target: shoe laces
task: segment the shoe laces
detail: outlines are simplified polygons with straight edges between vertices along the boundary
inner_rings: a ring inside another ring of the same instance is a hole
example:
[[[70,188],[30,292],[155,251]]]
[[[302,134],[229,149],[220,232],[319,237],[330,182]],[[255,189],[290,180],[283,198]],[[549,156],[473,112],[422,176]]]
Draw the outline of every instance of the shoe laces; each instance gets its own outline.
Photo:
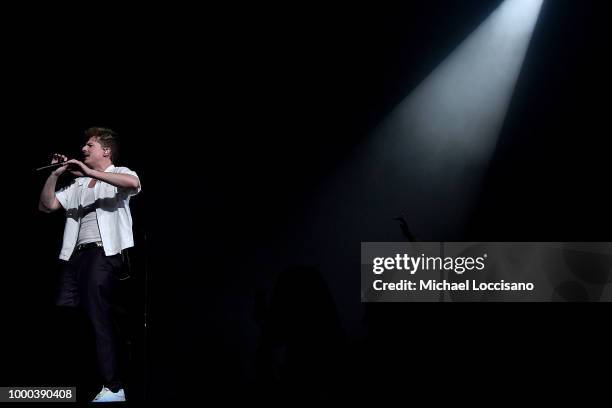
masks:
[[[101,390],[94,399],[95,400],[97,400],[103,397],[103,395],[110,391],[110,389],[109,389],[104,386],[103,386]]]

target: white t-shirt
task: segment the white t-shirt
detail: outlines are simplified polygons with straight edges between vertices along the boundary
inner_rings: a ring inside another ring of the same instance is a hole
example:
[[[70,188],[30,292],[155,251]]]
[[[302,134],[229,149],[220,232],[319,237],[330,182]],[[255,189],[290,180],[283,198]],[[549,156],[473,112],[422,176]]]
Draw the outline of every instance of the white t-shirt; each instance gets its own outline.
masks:
[[[111,256],[117,254],[122,250],[133,246],[132,218],[129,207],[130,197],[142,191],[140,185],[137,189],[119,188],[107,183],[98,180],[93,188],[95,203],[95,209],[100,235],[106,256]],[[69,260],[74,250],[78,239],[83,198],[91,178],[87,177],[79,177],[69,185],[55,192],[55,196],[66,211],[66,220],[62,247],[59,258],[63,260]],[[117,167],[110,165],[104,172],[128,174],[138,177],[135,172],[125,167]]]
[[[95,210],[97,204],[95,199],[94,188],[87,185],[83,190],[81,206],[79,208],[81,212],[79,215],[80,223],[78,237],[76,244],[77,246],[83,244],[101,241],[101,237],[98,224],[96,211]]]

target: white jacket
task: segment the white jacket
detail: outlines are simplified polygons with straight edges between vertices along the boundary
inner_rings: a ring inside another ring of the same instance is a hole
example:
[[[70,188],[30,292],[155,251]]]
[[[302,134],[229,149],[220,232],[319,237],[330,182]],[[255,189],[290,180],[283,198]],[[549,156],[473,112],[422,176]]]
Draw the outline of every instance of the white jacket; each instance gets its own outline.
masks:
[[[105,182],[98,180],[94,187],[94,194],[98,224],[106,257],[120,253],[124,249],[134,246],[132,227],[132,219],[129,207],[130,196],[137,194],[141,190],[140,183],[138,189],[119,188]],[[91,178],[87,177],[78,177],[71,184],[55,192],[55,196],[66,211],[66,220],[62,247],[59,258],[63,260],[69,260],[74,250],[78,237],[80,225],[80,216],[83,206],[83,194]],[[110,165],[104,172],[128,174],[138,177],[136,173],[125,167],[117,167]]]

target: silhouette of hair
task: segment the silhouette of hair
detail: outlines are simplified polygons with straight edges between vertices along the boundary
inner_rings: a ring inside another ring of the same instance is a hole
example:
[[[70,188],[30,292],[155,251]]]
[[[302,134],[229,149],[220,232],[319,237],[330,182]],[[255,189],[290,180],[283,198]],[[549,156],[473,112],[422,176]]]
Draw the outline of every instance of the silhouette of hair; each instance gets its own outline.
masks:
[[[260,292],[256,299],[256,319],[262,323],[262,333],[258,351],[257,361],[260,380],[267,386],[273,386],[272,390],[279,394],[291,395],[298,390],[308,390],[308,395],[315,400],[326,399],[333,390],[332,384],[343,362],[341,355],[345,338],[334,302],[325,280],[317,268],[308,266],[291,266],[284,270],[278,277],[271,294],[270,302],[264,314],[262,312],[263,297]]]

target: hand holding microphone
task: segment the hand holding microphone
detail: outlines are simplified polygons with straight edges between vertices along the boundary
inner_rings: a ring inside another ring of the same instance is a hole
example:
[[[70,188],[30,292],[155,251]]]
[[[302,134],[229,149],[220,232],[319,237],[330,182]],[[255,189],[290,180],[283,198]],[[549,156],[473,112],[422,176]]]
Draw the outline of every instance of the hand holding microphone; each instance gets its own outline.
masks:
[[[36,169],[37,171],[48,168],[54,167],[58,167],[58,169],[53,171],[53,175],[58,176],[59,176],[63,173],[64,173],[68,166],[68,163],[64,164],[63,163],[68,161],[68,158],[64,155],[59,154],[55,153],[53,156],[52,160],[51,165],[41,167]]]
[[[90,170],[86,165],[79,161],[73,159],[69,160],[65,155],[57,154],[57,153],[53,155],[52,164],[35,169],[38,171],[43,170],[48,168],[57,167],[57,170],[53,171],[52,174],[57,177],[58,177],[66,171],[70,165],[74,166],[68,170],[73,174],[78,177],[85,176],[89,174]]]
[[[64,155],[56,153],[53,154],[52,163],[49,165],[37,168],[35,171],[38,171],[50,168],[57,167],[57,170],[54,170],[51,174],[57,178],[67,170],[73,175],[77,177],[91,177],[92,173],[94,170],[84,163],[78,160],[74,159],[69,159]]]

